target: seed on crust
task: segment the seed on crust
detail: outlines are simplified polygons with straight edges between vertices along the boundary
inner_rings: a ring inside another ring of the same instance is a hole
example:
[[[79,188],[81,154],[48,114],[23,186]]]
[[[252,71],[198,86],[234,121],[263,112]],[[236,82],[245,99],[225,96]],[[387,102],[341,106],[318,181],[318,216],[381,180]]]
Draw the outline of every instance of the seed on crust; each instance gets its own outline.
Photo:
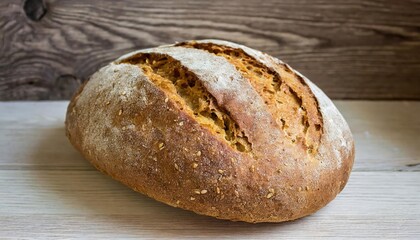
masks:
[[[239,197],[239,192],[236,190],[234,190],[235,196],[238,197]]]
[[[164,143],[159,143],[158,148],[159,146],[159,150],[162,150],[164,147]]]
[[[266,196],[267,200],[268,199],[272,198],[275,194],[275,191],[272,187],[271,189],[270,187],[269,192]]]

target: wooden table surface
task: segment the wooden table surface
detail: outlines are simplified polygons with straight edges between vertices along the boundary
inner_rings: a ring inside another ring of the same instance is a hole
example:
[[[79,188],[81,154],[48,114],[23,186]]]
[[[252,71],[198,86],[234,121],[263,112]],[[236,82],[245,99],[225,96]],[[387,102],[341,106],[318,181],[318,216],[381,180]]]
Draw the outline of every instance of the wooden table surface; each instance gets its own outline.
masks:
[[[67,102],[0,102],[0,239],[35,238],[41,239],[56,238],[89,238],[114,239],[125,238],[148,239],[164,238],[171,239],[201,238],[206,239],[240,238],[249,239],[301,239],[306,237],[311,239],[342,238],[420,239],[420,102],[334,101],[350,124],[356,143],[356,162],[348,184],[341,194],[327,206],[311,216],[296,221],[279,224],[251,224],[222,221],[167,206],[135,192],[95,170],[74,150],[65,137],[63,123]]]

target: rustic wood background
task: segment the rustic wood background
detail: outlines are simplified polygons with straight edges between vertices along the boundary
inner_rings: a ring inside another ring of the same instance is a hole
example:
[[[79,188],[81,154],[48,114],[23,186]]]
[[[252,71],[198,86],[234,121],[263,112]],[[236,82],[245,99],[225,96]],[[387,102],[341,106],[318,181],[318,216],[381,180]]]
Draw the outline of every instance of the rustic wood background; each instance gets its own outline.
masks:
[[[216,38],[229,40],[244,44],[281,58],[314,81],[332,98],[341,99],[405,99],[420,100],[420,0],[280,0],[231,0],[227,1],[215,0],[182,0],[178,1],[168,0],[91,1],[77,0],[0,0],[0,100],[41,99],[68,99],[77,87],[101,66],[123,54],[133,50],[190,39]]]

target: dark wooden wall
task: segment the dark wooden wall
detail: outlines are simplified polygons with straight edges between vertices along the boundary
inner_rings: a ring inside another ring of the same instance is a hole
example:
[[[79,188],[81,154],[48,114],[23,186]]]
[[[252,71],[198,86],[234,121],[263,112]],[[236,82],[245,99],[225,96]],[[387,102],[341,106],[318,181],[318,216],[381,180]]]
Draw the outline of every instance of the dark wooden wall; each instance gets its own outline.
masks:
[[[190,39],[216,38],[234,41],[266,52],[282,59],[314,81],[331,97],[337,99],[420,99],[420,0],[230,0],[226,1],[214,0],[171,0],[132,0],[126,1],[46,0],[43,8],[41,0],[20,1],[16,0],[0,0],[0,100],[37,99],[68,99],[81,82],[106,63],[129,51]]]

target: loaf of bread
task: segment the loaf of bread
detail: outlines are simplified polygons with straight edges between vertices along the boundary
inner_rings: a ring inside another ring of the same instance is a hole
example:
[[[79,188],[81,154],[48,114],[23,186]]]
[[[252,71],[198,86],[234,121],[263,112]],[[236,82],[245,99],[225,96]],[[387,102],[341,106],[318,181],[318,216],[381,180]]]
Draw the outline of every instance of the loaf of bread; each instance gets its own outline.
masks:
[[[66,118],[66,134],[71,142],[96,168],[133,189],[166,204],[216,218],[249,222],[280,222],[296,219],[313,213],[331,201],[345,187],[354,161],[354,144],[348,125],[329,98],[309,80],[278,59],[241,45],[219,40],[202,40],[185,42],[137,51],[125,55],[96,72],[74,96],[69,105]]]

